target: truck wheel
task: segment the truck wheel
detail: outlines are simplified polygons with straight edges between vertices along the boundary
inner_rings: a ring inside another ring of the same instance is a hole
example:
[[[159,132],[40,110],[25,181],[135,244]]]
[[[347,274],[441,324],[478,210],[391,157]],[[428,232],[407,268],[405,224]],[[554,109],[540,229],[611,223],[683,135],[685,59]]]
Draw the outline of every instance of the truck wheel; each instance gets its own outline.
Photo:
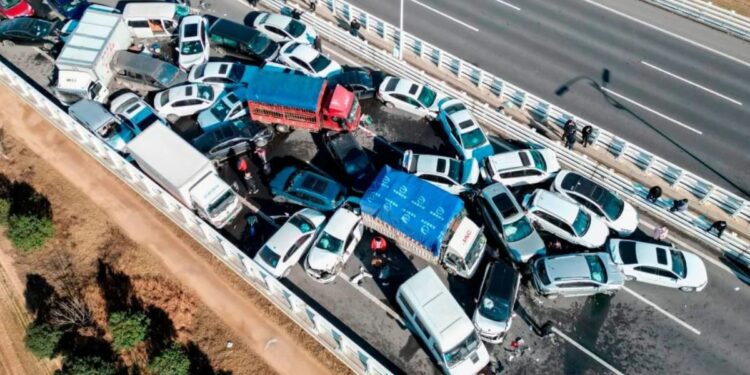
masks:
[[[277,132],[282,133],[288,133],[291,131],[289,127],[285,125],[276,125],[275,128]]]

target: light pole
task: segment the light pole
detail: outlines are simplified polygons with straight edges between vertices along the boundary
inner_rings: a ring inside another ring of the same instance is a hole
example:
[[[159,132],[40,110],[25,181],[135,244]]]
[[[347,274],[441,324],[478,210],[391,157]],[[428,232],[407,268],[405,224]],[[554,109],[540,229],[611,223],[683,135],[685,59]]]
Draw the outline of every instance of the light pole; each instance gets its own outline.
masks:
[[[404,28],[403,24],[404,18],[404,0],[400,0],[400,24],[398,52],[398,58],[403,61],[403,53],[404,33]]]

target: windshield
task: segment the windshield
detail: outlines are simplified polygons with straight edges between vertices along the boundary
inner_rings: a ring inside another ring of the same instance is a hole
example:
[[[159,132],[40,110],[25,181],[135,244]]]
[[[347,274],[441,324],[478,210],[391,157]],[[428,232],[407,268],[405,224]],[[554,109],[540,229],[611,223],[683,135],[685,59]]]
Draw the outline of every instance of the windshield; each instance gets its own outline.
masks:
[[[292,225],[298,229],[303,234],[311,232],[315,229],[315,227],[312,222],[310,222],[307,218],[302,215],[296,215],[289,219],[288,223]]]
[[[605,213],[608,219],[613,220],[617,219],[620,216],[624,209],[624,201],[605,189],[597,201]]]
[[[166,90],[168,91],[164,91],[160,97],[159,104],[160,102],[160,106],[164,106],[169,102],[169,98],[171,90]]]
[[[318,240],[315,246],[318,248],[337,254],[338,254],[343,246],[343,241],[330,235],[328,232],[324,232]]]
[[[258,54],[262,53],[268,46],[270,43],[270,39],[266,38],[261,35],[257,35],[250,43],[250,49],[253,51]]]
[[[590,215],[580,208],[578,214],[573,223],[573,229],[578,236],[582,236],[586,233],[589,228],[591,223],[591,219]]]
[[[211,107],[210,112],[214,117],[220,121],[223,121],[229,113],[231,109],[227,104],[227,101],[223,100],[219,100]]]
[[[210,85],[197,85],[197,96],[202,99],[210,101],[214,98],[214,92]]]
[[[461,134],[461,142],[465,149],[472,149],[478,147],[486,142],[486,138],[484,134],[480,128],[478,128],[470,132]]]
[[[311,61],[310,64],[312,68],[315,72],[319,72],[323,70],[330,65],[331,61],[326,57],[321,54],[319,54],[316,58]]]
[[[291,19],[289,24],[287,25],[286,30],[292,37],[296,38],[303,34],[305,30],[305,28],[304,24],[293,19]]]
[[[684,254],[682,252],[674,250],[670,250],[671,257],[672,261],[672,271],[676,274],[681,278],[685,278],[687,272]]]
[[[233,196],[233,192],[230,190],[226,191],[221,197],[213,202],[208,208],[208,212],[211,217],[216,217],[231,200]]]
[[[162,68],[158,74],[158,81],[164,85],[169,86],[178,74],[180,70],[175,66],[168,64],[162,64],[161,66]],[[202,70],[198,75],[202,74]]]
[[[263,246],[259,253],[260,258],[267,264],[274,268],[276,267],[280,258],[280,256],[274,252],[268,247],[267,246]]]
[[[354,123],[357,119],[356,120],[357,113],[359,110],[359,104],[357,98],[355,97],[353,101],[351,109],[349,114],[347,118],[347,123],[350,124]]]
[[[347,174],[352,175],[356,174],[366,169],[367,165],[369,164],[369,160],[363,152],[353,148],[347,153],[343,159],[343,163],[345,167]]]
[[[448,169],[447,173],[449,178],[454,181],[459,182],[461,181],[462,163],[457,160],[453,159],[448,159]]]
[[[480,233],[474,242],[471,248],[464,259],[464,263],[468,270],[474,269],[474,264],[479,260],[481,252],[484,248],[486,243],[486,239],[483,234]]]
[[[74,10],[77,7],[84,1],[82,0],[73,0],[69,2],[69,3],[62,6],[63,10],[67,12]]]
[[[203,47],[201,43],[202,42],[195,40],[197,41],[192,41],[184,42],[181,49],[180,53],[183,55],[191,55],[201,53],[203,52]]]
[[[228,76],[232,81],[236,82],[240,81],[242,77],[244,74],[245,68],[243,65],[239,64],[233,64],[231,68]]]
[[[530,223],[526,217],[522,217],[521,219],[509,224],[503,226],[503,231],[505,235],[508,242],[516,242],[521,240],[529,236],[533,231],[533,229]]]
[[[499,291],[495,290],[488,290],[483,296],[479,304],[480,314],[492,320],[501,322],[507,320],[510,316],[511,310],[510,301],[498,295],[494,295]],[[506,288],[508,286],[501,286]]]
[[[426,86],[424,86],[418,97],[418,101],[427,107],[431,107],[433,104],[437,96],[437,93]]]
[[[537,151],[530,151],[530,152],[532,159],[533,159],[535,168],[546,171],[546,163],[541,153]]]
[[[602,261],[598,256],[594,255],[585,255],[586,261],[588,265],[590,272],[592,281],[593,280],[601,283],[605,283],[607,281],[607,277],[604,265]]]
[[[20,3],[20,0],[0,0],[0,4],[3,8],[8,9],[13,7]]]
[[[161,121],[157,115],[150,111],[144,111],[147,113],[146,116],[139,118],[134,118],[131,124],[135,127],[140,131],[142,131],[146,129],[153,124],[157,122]]]
[[[479,341],[476,334],[473,330],[466,339],[455,347],[444,354],[445,362],[448,367],[452,367],[466,359],[472,353],[477,349],[479,345]]]

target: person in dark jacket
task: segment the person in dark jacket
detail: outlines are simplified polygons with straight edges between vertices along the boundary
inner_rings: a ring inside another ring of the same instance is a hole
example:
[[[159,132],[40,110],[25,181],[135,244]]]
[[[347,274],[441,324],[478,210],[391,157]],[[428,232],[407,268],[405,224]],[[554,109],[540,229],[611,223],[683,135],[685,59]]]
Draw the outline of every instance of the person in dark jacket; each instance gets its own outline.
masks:
[[[317,1],[318,0],[309,0],[309,8],[311,12],[315,12],[316,11]]]
[[[659,198],[661,197],[662,193],[662,189],[658,186],[654,186],[649,189],[649,190],[648,194],[646,198],[649,202],[654,203],[656,203]]]
[[[681,200],[676,200],[673,202],[673,206],[670,208],[670,212],[682,212],[687,211],[688,207],[688,199],[679,199]]]
[[[577,127],[576,121],[572,119],[568,119],[564,125],[563,129],[563,133],[561,137],[561,139],[565,140],[567,138],[567,134],[576,131]]]
[[[584,148],[585,148],[589,145],[593,144],[593,138],[592,140],[593,132],[593,128],[591,125],[587,125],[582,128],[581,143],[582,143]]]
[[[314,40],[313,46],[318,52],[322,52],[322,45],[320,36],[316,36]]]
[[[569,149],[569,150],[573,150],[573,148],[576,142],[576,129],[572,127],[572,130],[568,131],[565,135],[565,147]]]
[[[724,221],[720,220],[712,223],[712,224],[706,231],[709,233],[716,229],[717,237],[720,238],[727,227],[727,223]]]
[[[354,17],[350,23],[350,32],[352,36],[357,37],[359,36],[359,30],[361,27],[361,23],[360,25],[359,21],[355,18]]]

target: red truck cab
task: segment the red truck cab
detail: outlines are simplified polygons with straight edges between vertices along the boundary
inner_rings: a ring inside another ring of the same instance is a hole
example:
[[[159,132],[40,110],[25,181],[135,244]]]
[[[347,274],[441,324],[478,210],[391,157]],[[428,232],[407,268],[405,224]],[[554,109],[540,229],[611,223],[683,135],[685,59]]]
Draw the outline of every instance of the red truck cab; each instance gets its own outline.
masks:
[[[34,9],[31,5],[27,0],[0,0],[0,15],[6,18],[11,19],[19,17],[26,17],[33,16],[35,13]]]
[[[323,99],[323,115],[322,128],[329,130],[340,131],[352,131],[358,128],[361,115],[361,108],[355,94],[340,85],[336,85],[333,89],[326,90]]]

